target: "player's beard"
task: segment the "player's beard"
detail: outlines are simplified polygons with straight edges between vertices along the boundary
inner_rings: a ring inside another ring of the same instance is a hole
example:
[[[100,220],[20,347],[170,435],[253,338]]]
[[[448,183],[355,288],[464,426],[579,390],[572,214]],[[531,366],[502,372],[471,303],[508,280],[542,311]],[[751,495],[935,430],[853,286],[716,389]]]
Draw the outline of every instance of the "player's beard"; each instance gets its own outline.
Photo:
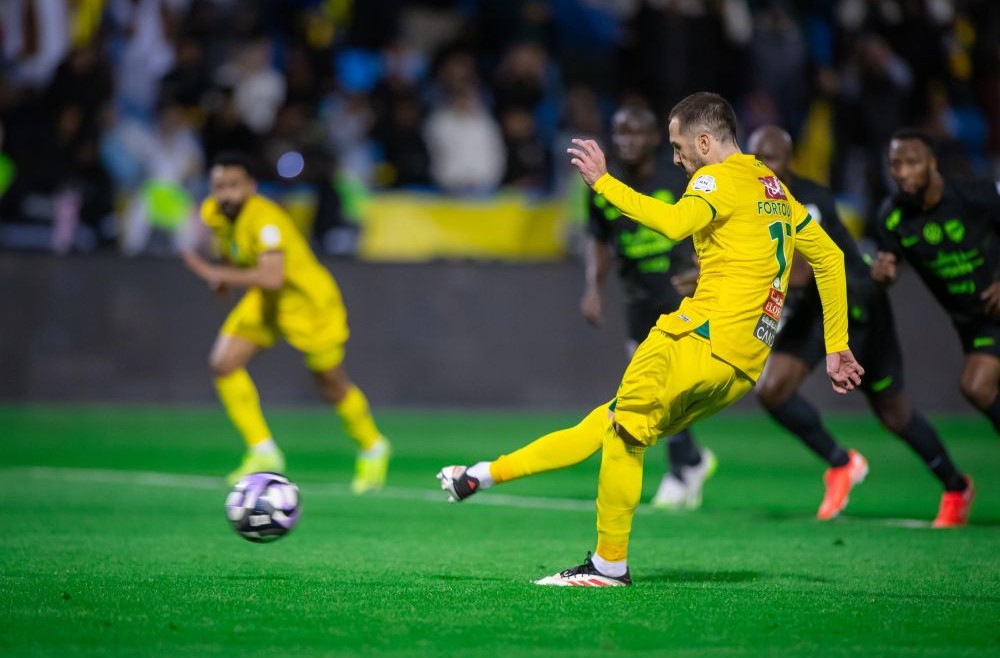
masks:
[[[699,170],[707,164],[707,162],[700,158],[693,158],[690,162],[691,169],[684,165],[685,174],[686,173],[689,179]]]
[[[905,205],[919,209],[923,206],[926,195],[930,185],[930,177],[928,176],[923,183],[912,193],[905,191],[902,187],[897,184],[897,191],[900,201]]]
[[[244,202],[226,201],[219,201],[219,208],[226,217],[231,220],[235,220],[243,208]]]

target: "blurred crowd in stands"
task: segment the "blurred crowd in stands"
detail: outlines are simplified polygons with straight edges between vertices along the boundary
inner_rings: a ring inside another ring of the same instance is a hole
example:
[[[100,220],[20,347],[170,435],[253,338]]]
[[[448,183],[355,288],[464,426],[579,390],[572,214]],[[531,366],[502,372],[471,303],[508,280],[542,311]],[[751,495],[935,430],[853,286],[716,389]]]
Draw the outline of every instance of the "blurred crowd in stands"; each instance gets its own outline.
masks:
[[[681,97],[698,90],[716,90],[734,103],[746,132],[766,123],[782,124],[796,138],[799,173],[827,182],[864,216],[887,190],[883,150],[891,131],[908,124],[925,128],[939,141],[942,169],[949,174],[999,177],[1000,163],[1000,1],[991,0],[10,0],[0,1],[0,248],[41,248],[63,252],[111,247],[133,254],[156,248],[156,230],[177,231],[193,215],[205,190],[206,166],[220,152],[239,148],[255,156],[265,188],[278,193],[303,187],[316,197],[315,235],[352,223],[357,194],[393,189],[481,197],[512,189],[530,196],[565,194],[570,177],[563,154],[570,135],[604,138],[610,113],[621,102],[646,103],[662,116]]]

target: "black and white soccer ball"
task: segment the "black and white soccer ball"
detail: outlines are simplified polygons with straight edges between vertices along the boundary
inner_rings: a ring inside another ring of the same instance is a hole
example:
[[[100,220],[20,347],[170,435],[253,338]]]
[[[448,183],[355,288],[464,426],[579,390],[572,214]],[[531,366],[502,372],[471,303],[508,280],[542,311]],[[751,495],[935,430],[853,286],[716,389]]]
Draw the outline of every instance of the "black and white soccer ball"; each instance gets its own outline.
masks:
[[[299,491],[298,487],[284,476],[274,472],[260,472],[245,476],[234,485],[226,500],[227,515],[235,531],[249,541],[261,543],[277,540],[293,529],[299,520],[301,508]]]

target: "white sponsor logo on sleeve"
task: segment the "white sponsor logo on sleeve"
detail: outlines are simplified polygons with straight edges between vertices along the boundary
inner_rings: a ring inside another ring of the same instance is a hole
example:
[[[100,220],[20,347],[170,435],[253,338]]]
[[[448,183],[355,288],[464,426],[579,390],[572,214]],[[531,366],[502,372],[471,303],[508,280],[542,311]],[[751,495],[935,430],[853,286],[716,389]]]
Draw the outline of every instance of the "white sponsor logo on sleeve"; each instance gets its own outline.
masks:
[[[263,246],[270,248],[277,247],[281,242],[281,233],[277,226],[273,225],[266,225],[260,229],[260,239]]]
[[[693,190],[705,193],[713,193],[717,188],[716,182],[713,176],[709,175],[701,175],[692,183],[691,187]]]

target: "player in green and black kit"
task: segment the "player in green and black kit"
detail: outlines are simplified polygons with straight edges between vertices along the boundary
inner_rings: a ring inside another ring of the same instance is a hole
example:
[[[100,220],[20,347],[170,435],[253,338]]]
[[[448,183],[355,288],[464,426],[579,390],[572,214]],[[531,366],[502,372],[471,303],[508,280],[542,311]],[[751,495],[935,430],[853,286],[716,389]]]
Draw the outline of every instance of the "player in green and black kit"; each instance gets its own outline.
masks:
[[[969,480],[957,470],[931,424],[909,404],[903,390],[902,355],[889,301],[885,291],[875,283],[853,239],[841,222],[831,192],[817,183],[797,176],[791,171],[792,143],[789,134],[776,126],[765,126],[755,131],[748,140],[748,148],[781,179],[844,253],[849,309],[849,333],[851,350],[865,366],[866,376],[860,385],[870,406],[885,427],[912,447],[945,489],[934,527],[965,525],[973,492]],[[867,474],[868,464],[859,453],[841,448],[823,425],[818,411],[798,392],[805,379],[825,355],[822,310],[818,292],[808,265],[798,258],[794,259],[789,291],[771,356],[756,387],[757,397],[776,421],[799,438],[830,465],[824,476],[826,491],[816,516],[821,520],[834,519],[846,505],[851,488]]]
[[[629,359],[661,315],[675,311],[682,299],[675,285],[693,284],[694,251],[690,238],[677,243],[625,217],[601,196],[588,189],[590,243],[587,248],[586,287],[581,303],[581,311],[585,319],[594,326],[603,325],[602,285],[611,266],[613,254],[617,255],[626,304],[627,341],[626,352]],[[612,140],[617,167],[616,176],[637,191],[672,204],[684,190],[688,181],[678,167],[656,167],[660,136],[653,113],[644,107],[626,106],[617,111],[612,120]],[[695,445],[689,429],[668,438],[667,456],[670,467],[652,501],[652,505],[665,509],[695,509],[700,506],[703,482],[715,472],[716,459],[712,451]]]
[[[960,339],[965,357],[961,381],[962,394],[991,421],[996,431],[1000,433],[1000,290],[1000,243],[997,238],[1000,227],[1000,195],[994,181],[962,181],[943,178],[938,169],[931,139],[921,131],[904,128],[893,135],[888,152],[890,172],[898,191],[883,203],[874,228],[880,251],[871,273],[876,280],[890,284],[895,279],[898,260],[903,257],[912,266],[950,317]]]

